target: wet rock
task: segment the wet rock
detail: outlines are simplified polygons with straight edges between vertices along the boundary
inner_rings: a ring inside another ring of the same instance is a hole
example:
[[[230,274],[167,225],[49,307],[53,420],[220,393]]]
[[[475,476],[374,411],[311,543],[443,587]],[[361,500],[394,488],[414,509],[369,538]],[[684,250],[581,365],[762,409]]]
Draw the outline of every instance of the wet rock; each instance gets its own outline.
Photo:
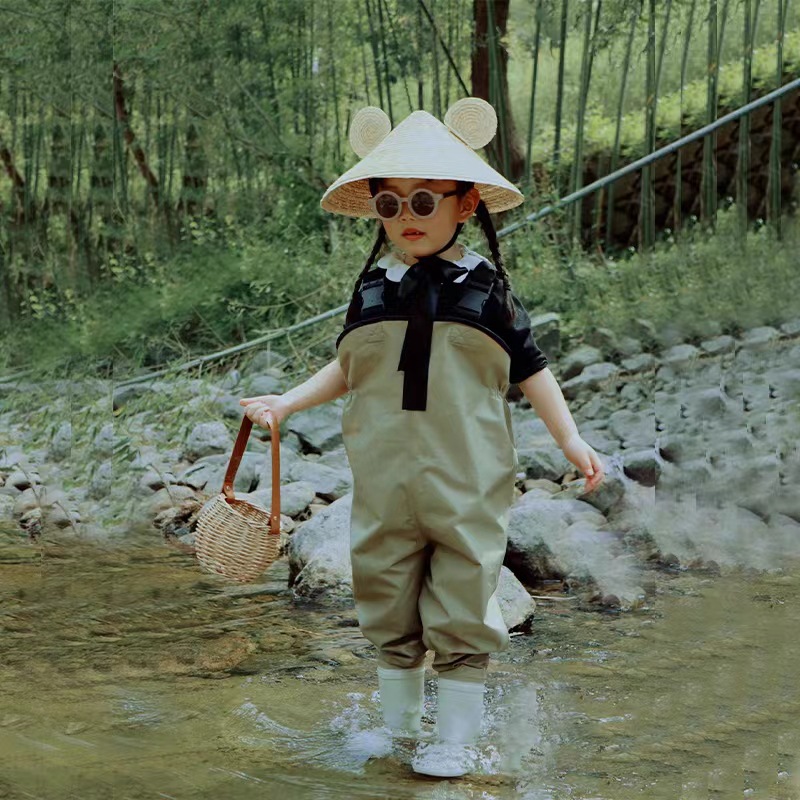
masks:
[[[62,505],[57,503],[48,508],[46,516],[47,520],[52,524],[61,529],[76,528],[81,522],[81,515],[78,510],[67,505]]]
[[[317,462],[324,465],[339,469],[349,469],[349,461],[344,446],[342,445],[334,449],[324,453],[318,457]]]
[[[608,608],[619,608],[621,604],[619,597],[613,594],[606,594],[601,597],[600,602],[601,605]]]
[[[55,432],[50,442],[48,456],[55,461],[60,461],[70,456],[73,444],[72,427],[70,421],[63,421]]]
[[[645,486],[655,486],[660,474],[660,460],[657,460],[655,450],[649,449],[626,453],[624,457],[624,472],[630,478]]]
[[[280,486],[281,512],[291,517],[295,517],[305,512],[314,499],[315,495],[314,487],[311,483],[303,481],[294,481]],[[263,502],[271,503],[271,488],[260,488],[251,494],[255,497],[263,498]]]
[[[236,392],[237,402],[243,397],[257,397],[269,395],[278,395],[283,394],[286,390],[285,380],[279,376],[271,374],[258,374],[245,378],[238,387]],[[243,412],[244,406],[240,405],[239,407]]]
[[[507,567],[502,566],[497,591],[497,599],[505,625],[511,631],[515,630],[528,629],[533,618],[536,606],[535,601],[516,577]]]
[[[241,381],[242,376],[239,370],[235,368],[229,370],[219,383],[220,388],[229,391],[234,389]]]
[[[287,356],[278,350],[269,347],[264,349],[254,351],[245,367],[245,372],[250,375],[270,372],[268,373],[280,374],[280,368],[288,364],[289,360]]]
[[[656,357],[649,353],[641,353],[627,358],[622,359],[621,364],[625,371],[635,374],[653,370],[658,363]]]
[[[151,467],[140,478],[138,484],[140,488],[152,491],[156,491],[168,485],[177,483],[178,479],[168,470],[157,470]],[[201,486],[195,486],[192,481],[187,482],[192,488],[201,489],[208,480],[204,480]]]
[[[314,488],[315,493],[324,499],[332,501],[337,500],[352,490],[353,481],[352,474],[348,464],[338,468],[331,467],[316,461],[301,458],[295,461],[289,468],[286,474],[286,478],[291,481],[299,481],[311,484]]]
[[[99,499],[106,496],[110,493],[112,488],[114,475],[112,463],[109,459],[99,463],[93,471],[89,488],[89,496],[95,499]]]
[[[548,312],[540,314],[534,314],[531,318],[531,329],[538,345],[548,357],[553,358],[561,353],[562,341],[560,323],[560,315],[555,312]]]
[[[592,520],[599,526],[606,519],[589,505],[573,500],[557,501],[527,493],[511,507],[509,514],[508,535],[508,547],[505,563],[523,583],[530,585],[547,578],[561,578],[570,571],[569,557],[561,564],[556,554],[559,547],[557,540],[570,525],[581,519]]]
[[[9,445],[0,450],[0,469],[5,470],[9,470],[18,465],[26,465],[27,459],[25,453],[22,448],[13,445]],[[29,464],[25,467],[28,468]]]
[[[197,497],[187,497],[176,505],[164,509],[154,516],[153,523],[154,527],[162,533],[165,538],[172,538],[176,539],[189,533],[195,528],[197,516],[202,504]]]
[[[32,487],[40,486],[42,482],[39,474],[36,469],[15,469],[6,477],[5,485],[12,487],[20,491],[24,491]]]
[[[621,441],[625,449],[640,449],[654,446],[656,425],[654,412],[652,408],[646,411],[632,411],[628,409],[619,409],[611,413],[608,418],[608,430]]]
[[[327,600],[347,599],[352,597],[352,571],[349,546],[350,518],[352,503],[352,492],[335,501],[298,527],[291,538],[288,550],[290,570],[290,585],[295,597],[304,599]]]
[[[625,476],[618,459],[603,461],[604,473],[603,480],[590,493],[585,490],[586,478],[581,478],[572,482],[553,495],[553,499],[559,502],[566,501],[579,501],[594,508],[602,514],[606,516],[610,515],[624,500],[626,492],[632,491],[637,484]]]
[[[41,485],[26,489],[17,497],[14,506],[13,513],[15,517],[19,517],[31,510],[37,508],[46,508],[56,503],[60,503],[65,504],[69,503],[66,493],[62,490]]]
[[[230,458],[230,454],[207,456],[198,460],[188,468],[180,472],[177,479],[177,483],[202,491],[207,495],[217,494],[222,491],[222,487]],[[247,450],[243,455],[237,469],[234,481],[234,491],[248,492],[263,484],[263,470],[267,469],[269,481],[271,478],[271,462],[266,462],[264,455]]]
[[[524,484],[525,492],[538,491],[544,492],[548,495],[552,495],[558,493],[560,489],[559,485],[552,481],[545,479],[525,479]]]
[[[181,504],[184,500],[196,498],[195,492],[189,487],[178,485],[174,485],[160,490],[153,495],[149,502],[147,512],[149,518],[151,519],[164,510]]]
[[[106,423],[98,432],[92,441],[91,447],[93,453],[100,457],[109,458],[113,455],[114,448],[117,438],[114,432],[114,426],[110,423]]]
[[[331,450],[343,444],[341,424],[342,410],[341,403],[332,402],[318,406],[292,414],[287,421],[287,428],[298,436],[303,446],[304,452],[320,454],[325,451]]]
[[[567,353],[560,361],[561,375],[563,380],[566,381],[578,375],[590,365],[599,363],[604,360],[602,351],[596,347],[588,345],[582,345]]]
[[[573,467],[561,450],[554,442],[550,444],[532,447],[517,447],[517,452],[519,467],[529,479],[544,479],[552,481],[556,481]]]
[[[782,323],[778,328],[783,336],[792,337],[800,336],[800,316]]]
[[[770,348],[773,342],[779,338],[779,331],[770,326],[762,326],[746,330],[741,338],[739,345],[742,349],[752,352],[758,352]]]
[[[700,357],[700,352],[698,348],[691,344],[680,344],[669,348],[662,355],[661,360],[663,364],[673,369],[680,368],[692,365]]]
[[[618,334],[607,328],[599,327],[589,332],[586,338],[588,344],[598,348],[607,357],[613,359],[639,354],[642,350],[641,342],[635,338]]]
[[[589,365],[577,376],[560,384],[565,399],[574,399],[588,391],[599,391],[619,373],[620,368],[610,362],[602,362]]]
[[[188,435],[184,444],[184,456],[191,461],[195,461],[203,457],[214,454],[231,454],[233,447],[233,439],[226,425],[221,422],[215,421],[213,422],[201,423],[195,426]]]
[[[720,335],[700,343],[700,348],[706,353],[710,355],[720,355],[732,352],[735,348],[735,339],[729,335]]]
[[[11,496],[3,494],[0,490],[0,520],[5,519],[7,520],[13,517],[14,500]]]
[[[153,389],[147,383],[143,382],[120,387],[115,389],[112,396],[112,408],[115,412],[135,399],[139,398],[152,393]]]

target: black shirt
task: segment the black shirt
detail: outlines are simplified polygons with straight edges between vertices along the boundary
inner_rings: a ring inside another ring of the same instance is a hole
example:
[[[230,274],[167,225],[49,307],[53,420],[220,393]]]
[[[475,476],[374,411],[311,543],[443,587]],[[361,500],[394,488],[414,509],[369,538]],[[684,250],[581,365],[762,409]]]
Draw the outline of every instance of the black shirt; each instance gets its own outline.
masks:
[[[496,340],[510,356],[509,383],[517,384],[548,366],[548,360],[536,343],[532,333],[529,314],[518,297],[511,291],[511,298],[516,312],[514,320],[507,321],[504,303],[504,289],[501,279],[497,276],[478,320],[464,314],[455,306],[463,286],[469,282],[475,270],[471,270],[462,283],[446,282],[442,285],[435,320],[459,321],[479,328]],[[409,302],[400,302],[397,297],[399,282],[386,279],[386,271],[380,267],[370,270],[364,277],[364,282],[383,277],[383,307],[377,316],[373,314],[362,317],[360,293],[348,308],[345,325],[337,340],[337,346],[343,335],[353,327],[378,318],[407,318],[410,311]],[[492,270],[496,273],[495,267],[486,261]]]

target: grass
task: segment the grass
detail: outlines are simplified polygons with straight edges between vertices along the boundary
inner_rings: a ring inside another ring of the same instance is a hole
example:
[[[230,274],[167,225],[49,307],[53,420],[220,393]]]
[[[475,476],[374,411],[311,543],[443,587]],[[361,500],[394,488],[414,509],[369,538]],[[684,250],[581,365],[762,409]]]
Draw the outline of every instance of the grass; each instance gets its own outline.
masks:
[[[0,344],[5,373],[28,365],[40,376],[63,376],[65,371],[96,373],[96,363],[111,361],[115,377],[221,349],[349,302],[353,282],[371,246],[374,227],[365,219],[340,228],[341,245],[332,254],[325,253],[322,233],[293,242],[273,238],[268,245],[257,239],[234,251],[207,244],[195,245],[160,270],[164,280],[135,286],[114,286],[84,301],[73,320],[42,319],[14,329]],[[679,241],[663,238],[652,252],[619,259],[593,258],[578,251],[569,262],[534,229],[523,229],[499,241],[515,290],[533,314],[554,311],[561,315],[563,333],[578,342],[584,332],[598,326],[629,334],[631,319],[648,318],[660,331],[675,330],[691,342],[721,331],[736,334],[747,327],[765,324],[777,325],[797,313],[795,299],[800,285],[794,257],[800,243],[797,220],[787,219],[782,242],[765,226],[740,237],[734,206],[719,212],[715,235],[695,227]],[[298,374],[318,367],[333,357],[332,342],[344,322],[343,314],[272,345],[276,349],[296,356]],[[479,227],[468,227],[460,241],[488,255]],[[293,258],[281,257],[284,245],[296,248]],[[20,353],[31,354],[27,362],[12,357]],[[227,369],[238,357],[219,364]]]

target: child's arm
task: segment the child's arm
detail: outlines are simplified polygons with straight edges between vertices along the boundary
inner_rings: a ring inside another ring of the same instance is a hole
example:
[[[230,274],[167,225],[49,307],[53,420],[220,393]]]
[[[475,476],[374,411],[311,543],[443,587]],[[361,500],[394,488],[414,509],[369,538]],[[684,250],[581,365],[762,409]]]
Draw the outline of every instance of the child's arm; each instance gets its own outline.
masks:
[[[334,359],[303,383],[281,395],[267,395],[240,399],[240,405],[245,406],[245,414],[255,423],[268,429],[268,412],[272,414],[278,424],[291,414],[332,400],[347,392],[348,388],[338,360]]]
[[[334,359],[303,383],[280,396],[288,404],[289,414],[306,409],[335,399],[346,393],[348,389],[338,359]]]
[[[574,420],[569,410],[557,380],[547,366],[519,383],[519,387],[538,415],[544,422],[553,438],[562,450],[569,461],[583,471],[587,478],[586,491],[590,491],[602,481],[603,474],[602,465],[595,451],[581,438]]]

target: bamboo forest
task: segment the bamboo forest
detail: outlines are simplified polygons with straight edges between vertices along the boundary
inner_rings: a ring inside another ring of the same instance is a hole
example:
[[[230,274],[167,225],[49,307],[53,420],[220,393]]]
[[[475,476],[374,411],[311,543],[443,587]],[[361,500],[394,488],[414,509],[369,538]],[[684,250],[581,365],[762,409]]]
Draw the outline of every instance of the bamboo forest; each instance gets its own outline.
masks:
[[[54,800],[165,798],[325,800],[797,800],[800,796],[800,491],[800,0],[0,0],[0,798]]]

